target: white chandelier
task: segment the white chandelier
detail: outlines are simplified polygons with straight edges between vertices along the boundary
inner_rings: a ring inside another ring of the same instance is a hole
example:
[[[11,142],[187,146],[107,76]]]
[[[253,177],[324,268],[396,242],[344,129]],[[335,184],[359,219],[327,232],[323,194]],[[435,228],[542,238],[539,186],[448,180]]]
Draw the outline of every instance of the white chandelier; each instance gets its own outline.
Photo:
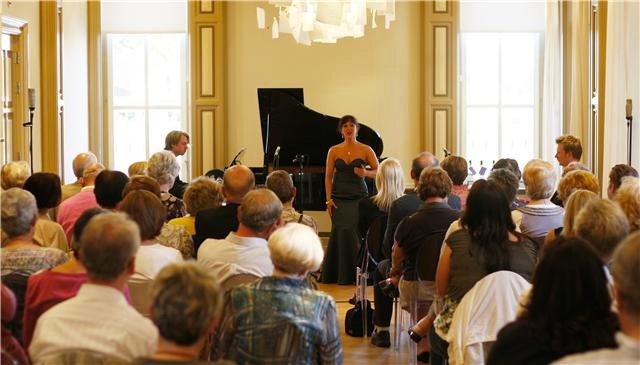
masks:
[[[290,33],[298,43],[311,46],[311,42],[328,43],[336,43],[338,39],[346,37],[358,38],[364,36],[369,12],[371,16],[371,29],[377,28],[376,17],[383,15],[386,29],[390,28],[390,23],[395,20],[395,0],[378,0],[374,1],[362,0],[269,0],[268,3],[276,7],[278,14],[274,16],[271,29],[273,39],[278,38],[281,33]],[[257,16],[258,28],[265,29],[266,13],[264,8],[257,7]]]

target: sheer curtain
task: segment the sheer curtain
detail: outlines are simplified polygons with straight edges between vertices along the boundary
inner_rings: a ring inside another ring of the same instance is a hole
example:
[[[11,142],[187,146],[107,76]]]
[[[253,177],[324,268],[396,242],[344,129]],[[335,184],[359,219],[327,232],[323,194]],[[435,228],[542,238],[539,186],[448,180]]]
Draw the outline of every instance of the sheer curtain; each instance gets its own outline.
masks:
[[[561,17],[560,4],[558,0],[547,1],[545,37],[544,48],[543,81],[542,95],[541,151],[541,158],[548,161],[554,161],[555,149],[555,138],[562,134],[562,46]]]
[[[632,164],[637,170],[640,166],[640,129],[637,125],[640,121],[640,21],[640,3],[636,1],[626,1],[624,2],[608,2],[607,23],[605,99],[603,170],[603,177],[602,186],[606,187],[608,183],[608,173],[614,165],[627,162],[627,127],[625,117],[625,99],[633,99],[633,139]]]

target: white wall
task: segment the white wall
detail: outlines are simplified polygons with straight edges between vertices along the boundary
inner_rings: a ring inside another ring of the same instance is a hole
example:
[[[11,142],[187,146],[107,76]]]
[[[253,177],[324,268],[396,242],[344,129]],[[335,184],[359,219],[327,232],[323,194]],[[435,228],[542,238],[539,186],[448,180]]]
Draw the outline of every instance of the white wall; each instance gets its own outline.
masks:
[[[359,39],[345,38],[334,44],[316,44],[305,46],[297,44],[289,34],[281,34],[279,39],[271,39],[271,30],[261,30],[256,27],[256,2],[231,2],[226,4],[227,86],[228,155],[232,155],[242,147],[249,147],[242,163],[252,166],[261,166],[263,157],[258,106],[256,89],[262,87],[304,87],[305,105],[319,112],[337,117],[350,113],[379,133],[385,144],[383,155],[401,159],[408,179],[410,161],[419,152],[421,103],[420,97],[422,50],[421,7],[418,2],[401,2],[396,4],[397,21],[392,23],[390,30],[384,30],[384,20],[378,20],[379,28],[374,30],[367,28],[365,36]],[[267,19],[272,19],[274,12],[269,8]],[[264,8],[270,5],[260,3]]]
[[[72,168],[72,160],[77,154],[88,150],[88,94],[87,27],[87,1],[65,0],[63,4],[63,88],[64,101],[63,154],[60,158],[63,163],[64,183],[76,181]]]

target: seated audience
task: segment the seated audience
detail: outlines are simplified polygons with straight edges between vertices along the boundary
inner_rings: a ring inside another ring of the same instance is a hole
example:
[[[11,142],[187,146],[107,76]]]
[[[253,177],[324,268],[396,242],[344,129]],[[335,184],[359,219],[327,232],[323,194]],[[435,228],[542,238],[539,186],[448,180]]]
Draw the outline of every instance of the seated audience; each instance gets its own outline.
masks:
[[[500,187],[510,203],[511,215],[514,223],[516,227],[516,231],[520,232],[520,225],[522,221],[522,212],[517,208],[527,205],[517,199],[517,193],[519,186],[519,182],[517,177],[510,169],[504,168],[500,168],[496,169],[492,169],[487,180],[496,182]]]
[[[1,172],[1,176],[0,181],[2,190],[7,190],[14,187],[22,188],[24,183],[31,174],[31,170],[27,161],[12,161],[2,166]]]
[[[624,164],[618,164],[613,167],[610,172],[609,176],[609,180],[607,192],[609,199],[612,199],[622,183],[622,179],[628,176],[639,178],[639,175],[637,170],[631,166]]]
[[[33,275],[29,279],[25,299],[25,305],[23,319],[23,329],[22,342],[25,348],[29,347],[37,320],[43,313],[53,306],[76,295],[82,284],[87,281],[86,269],[79,260],[80,236],[86,225],[93,216],[108,212],[100,208],[92,208],[85,211],[76,222],[71,243],[72,253],[68,261],[49,270],[42,271]],[[129,293],[125,286],[124,294],[129,300]]]
[[[449,155],[440,164],[442,168],[447,172],[453,183],[451,194],[460,198],[461,206],[460,210],[464,210],[466,206],[466,201],[468,194],[468,186],[465,182],[468,175],[468,166],[467,162],[463,157],[457,156]]]
[[[489,355],[487,365],[512,364],[548,364],[564,355],[608,347],[615,347],[614,335],[619,326],[616,316],[611,310],[611,299],[608,288],[606,276],[602,268],[603,263],[587,241],[577,238],[568,238],[547,247],[534,273],[532,290],[523,312],[515,321],[508,324],[499,333]]]
[[[176,249],[182,254],[183,259],[187,260],[195,258],[195,251],[192,237],[183,226],[175,225],[164,223],[159,234],[155,239],[162,245]],[[130,192],[136,190],[144,190],[150,192],[160,199],[161,194],[160,187],[157,181],[150,177],[141,175],[137,175],[132,177],[123,190],[123,198]]]
[[[92,152],[83,152],[75,156],[72,162],[72,167],[75,178],[76,176],[76,181],[68,184],[64,184],[61,189],[62,191],[61,201],[64,201],[69,198],[80,192],[83,186],[86,186],[82,181],[84,177],[84,172],[86,168],[94,164],[98,163],[97,158]]]
[[[98,174],[95,181],[94,193],[96,198],[96,202],[103,208],[108,210],[115,211],[118,204],[123,198],[122,193],[124,188],[128,181],[127,175],[122,172],[114,170],[104,170]]]
[[[24,307],[24,301],[28,278],[33,274],[41,270],[51,268],[64,262],[69,258],[65,252],[54,248],[42,247],[33,239],[38,213],[35,197],[29,192],[19,188],[11,188],[1,194],[1,215],[2,229],[8,237],[0,251],[2,283],[9,287],[15,294],[17,301],[17,314],[8,326],[16,338],[21,339],[22,335],[22,319]]]
[[[447,342],[441,339],[446,336],[451,319],[460,300],[479,280],[491,273],[502,270],[508,270],[519,274],[530,282],[537,256],[537,244],[527,237],[516,232],[511,216],[508,199],[494,181],[477,180],[471,187],[467,202],[467,208],[461,219],[462,228],[446,238],[436,273],[436,285],[437,295],[443,297],[443,306],[429,331],[430,353],[430,365],[442,364],[447,358]],[[413,328],[414,335],[424,336],[429,325],[426,317]]]
[[[158,347],[154,354],[148,357],[136,360],[135,365],[200,364],[206,363],[198,361],[198,357],[210,334],[219,319],[222,306],[223,292],[217,281],[203,270],[200,266],[192,262],[170,264],[162,269],[157,275],[152,287],[151,319],[159,330]],[[224,360],[214,363],[220,365],[233,364]]]
[[[198,212],[205,209],[214,209],[220,207],[224,199],[220,185],[214,181],[208,178],[199,178],[191,182],[184,193],[184,201],[188,215],[170,220],[168,224],[183,226],[191,236],[195,235],[195,219]]]
[[[52,307],[38,319],[29,352],[31,358],[35,364],[75,351],[86,351],[112,357],[122,361],[131,361],[137,357],[148,356],[154,352],[157,346],[158,331],[151,321],[145,318],[128,304],[123,294],[123,289],[129,278],[135,271],[135,257],[140,241],[140,234],[137,225],[123,214],[115,213],[104,213],[92,218],[81,235],[80,258],[87,272],[88,282],[82,285],[76,296]]]
[[[29,362],[24,349],[12,334],[9,328],[5,328],[5,323],[10,323],[16,314],[17,306],[17,301],[15,295],[9,288],[2,284],[1,287],[1,320],[2,324],[1,331],[1,337],[0,342],[2,350],[2,354],[0,359],[0,363],[4,364],[19,365],[28,365]]]
[[[139,161],[131,164],[128,168],[128,175],[131,179],[133,176],[140,175],[147,175],[147,171],[148,165],[147,161]]]
[[[575,170],[569,172],[560,179],[557,190],[559,199],[564,203],[573,192],[581,189],[591,191],[599,195],[599,185],[596,176],[589,171],[579,170]]]
[[[518,209],[522,212],[522,220],[520,226],[520,231],[525,235],[530,237],[535,240],[541,246],[548,231],[562,226],[563,214],[563,209],[550,201],[557,178],[557,174],[551,163],[541,160],[535,159],[530,161],[525,165],[523,177],[527,196],[532,200],[525,206]]]
[[[427,168],[422,171],[418,188],[418,194],[424,202],[417,212],[403,220],[398,227],[396,233],[396,243],[394,243],[391,276],[401,272],[402,276],[399,286],[400,294],[400,302],[403,309],[408,310],[410,301],[415,298],[418,303],[417,313],[418,317],[425,316],[434,299],[435,293],[435,276],[443,238],[447,229],[459,216],[459,212],[449,207],[446,203],[446,198],[451,191],[452,181],[444,170],[440,168]],[[429,359],[427,339],[420,341],[418,360],[426,363]],[[429,257],[425,261],[430,263],[430,267],[424,268],[415,267],[420,248],[425,248],[422,254]],[[418,271],[425,273],[426,277],[418,278]]]
[[[281,170],[272,171],[267,177],[265,186],[275,193],[278,197],[283,205],[282,218],[285,224],[293,222],[300,223],[309,226],[317,232],[318,230],[316,221],[313,217],[297,212],[293,206],[297,191],[292,179],[288,172]]]
[[[236,165],[229,168],[224,172],[222,192],[225,198],[225,204],[217,208],[207,209],[198,212],[195,223],[196,233],[194,240],[196,252],[204,240],[209,238],[216,239],[224,239],[230,232],[238,229],[239,221],[238,223],[237,211],[244,196],[249,192],[254,189],[255,183],[254,173],[247,167],[243,165]]]
[[[158,197],[148,191],[142,190],[134,190],[127,194],[118,207],[120,211],[127,213],[130,219],[138,224],[140,236],[140,246],[135,258],[135,271],[129,280],[138,281],[153,280],[160,270],[171,263],[182,261],[182,257],[179,251],[173,248],[167,247],[157,242],[156,238],[159,234],[162,227],[165,222],[166,214],[166,209]]]
[[[167,209],[166,221],[176,218],[183,217],[187,213],[183,201],[169,192],[173,185],[180,169],[179,163],[173,153],[169,151],[161,151],[153,154],[148,161],[147,174],[154,179],[160,184],[161,196],[161,200]]]
[[[621,208],[617,204],[605,199],[594,199],[585,205],[579,212],[575,219],[575,232],[577,236],[589,242],[595,249],[604,263],[608,266],[613,252],[617,246],[629,233],[629,223]]]
[[[269,239],[268,246],[271,259],[274,265],[273,276],[267,276],[253,283],[231,289],[226,296],[220,323],[215,332],[213,347],[213,357],[229,359],[239,364],[341,364],[343,359],[339,326],[337,321],[336,304],[332,297],[322,292],[310,289],[305,282],[306,273],[318,270],[322,262],[323,252],[319,238],[309,227],[293,222],[276,231]]]
[[[62,227],[67,237],[67,242],[70,242],[72,238],[72,231],[76,221],[81,214],[87,209],[100,207],[96,200],[94,192],[96,176],[104,170],[104,165],[96,163],[85,168],[83,174],[81,191],[61,203],[58,208],[57,221]]]
[[[61,225],[51,220],[48,214],[50,209],[54,208],[59,204],[61,195],[61,186],[60,179],[56,174],[44,172],[38,172],[29,177],[24,184],[24,189],[32,193],[36,199],[38,210],[38,218],[35,229],[34,239],[42,245],[42,246],[56,248],[66,252],[69,250],[66,237]]]
[[[640,229],[640,179],[636,177],[625,177],[622,182],[613,199],[621,207],[629,222],[631,232]]]
[[[579,365],[616,364],[637,365],[640,361],[640,292],[638,288],[638,280],[640,273],[640,232],[636,232],[623,241],[616,250],[613,257],[612,270],[614,299],[617,303],[618,315],[621,331],[615,335],[617,348],[592,351],[563,358],[554,364],[565,365],[572,364]],[[595,332],[594,338],[602,334]]]
[[[573,192],[566,201],[563,222],[563,226],[558,228],[549,230],[545,239],[545,244],[551,243],[560,236],[567,238],[575,236],[575,219],[579,212],[585,205],[591,201],[600,199],[600,197],[595,193],[591,191],[582,189]]]
[[[270,259],[266,241],[275,230],[282,225],[281,215],[282,211],[282,204],[275,194],[267,189],[257,189],[246,194],[238,211],[240,223],[236,232],[230,232],[225,239],[206,239],[197,251],[197,261],[214,277],[221,283],[231,276],[242,273],[252,274],[259,277],[270,276],[273,271],[273,265]]]

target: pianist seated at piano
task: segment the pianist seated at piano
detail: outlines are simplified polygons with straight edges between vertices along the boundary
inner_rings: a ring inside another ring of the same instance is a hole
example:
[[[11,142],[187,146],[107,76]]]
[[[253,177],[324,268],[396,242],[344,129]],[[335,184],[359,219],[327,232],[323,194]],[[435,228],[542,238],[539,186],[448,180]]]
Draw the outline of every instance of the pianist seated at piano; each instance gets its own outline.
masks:
[[[375,178],[378,166],[378,160],[375,153],[371,147],[357,140],[359,124],[355,117],[345,114],[338,123],[338,130],[344,139],[342,143],[332,146],[328,151],[325,176],[326,202],[327,211],[331,217],[332,229],[321,275],[320,282],[327,283],[350,284],[355,283],[355,267],[359,241],[358,225],[359,221],[358,210],[360,200],[368,195],[368,190],[364,178]]]

